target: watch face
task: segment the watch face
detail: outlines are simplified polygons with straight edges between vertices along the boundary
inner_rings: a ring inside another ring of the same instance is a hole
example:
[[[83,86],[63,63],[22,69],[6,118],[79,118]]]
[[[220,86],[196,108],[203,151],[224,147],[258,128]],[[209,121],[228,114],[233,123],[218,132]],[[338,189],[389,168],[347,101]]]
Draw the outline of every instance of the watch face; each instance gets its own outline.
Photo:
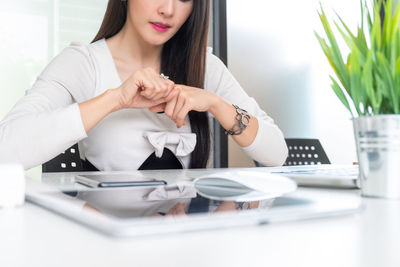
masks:
[[[250,122],[250,116],[248,115],[246,115],[242,117],[242,123],[246,126],[248,126]]]

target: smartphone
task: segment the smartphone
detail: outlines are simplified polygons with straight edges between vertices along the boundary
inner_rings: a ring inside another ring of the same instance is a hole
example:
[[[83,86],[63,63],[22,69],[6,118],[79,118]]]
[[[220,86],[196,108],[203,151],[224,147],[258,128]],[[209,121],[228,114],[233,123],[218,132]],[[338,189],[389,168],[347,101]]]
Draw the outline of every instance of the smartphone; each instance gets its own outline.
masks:
[[[133,175],[119,174],[112,174],[114,175],[106,174],[89,174],[85,175],[79,175],[75,176],[75,182],[94,188],[105,188],[124,187],[128,187],[151,186],[162,186],[167,184],[167,182],[163,180],[150,179],[141,177],[140,178]]]

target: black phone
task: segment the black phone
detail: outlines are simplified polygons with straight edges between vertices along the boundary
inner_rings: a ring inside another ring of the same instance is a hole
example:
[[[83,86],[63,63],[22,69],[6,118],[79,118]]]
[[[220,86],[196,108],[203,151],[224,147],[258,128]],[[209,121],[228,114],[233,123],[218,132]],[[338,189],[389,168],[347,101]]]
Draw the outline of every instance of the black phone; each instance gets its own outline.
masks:
[[[124,175],[120,174],[116,175],[116,174],[111,175],[107,174],[88,174],[86,175],[79,175],[75,176],[75,181],[81,184],[91,187],[96,188],[100,187],[101,188],[128,187],[149,186],[162,186],[167,184],[167,182],[163,180],[158,180],[149,178],[137,177],[133,175]]]

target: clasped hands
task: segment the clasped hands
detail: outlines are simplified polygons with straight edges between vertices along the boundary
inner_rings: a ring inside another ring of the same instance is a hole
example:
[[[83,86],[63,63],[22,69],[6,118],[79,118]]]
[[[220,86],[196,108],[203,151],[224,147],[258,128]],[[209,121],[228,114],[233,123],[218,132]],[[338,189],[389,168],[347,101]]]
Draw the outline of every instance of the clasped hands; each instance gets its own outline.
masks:
[[[183,85],[176,84],[171,80],[163,78],[151,68],[147,68],[138,71],[132,75],[119,87],[115,89],[119,94],[119,109],[130,108],[147,108],[153,112],[163,112],[176,123],[177,127],[179,128],[186,124],[185,118],[191,110],[202,112],[209,111],[218,104],[219,98],[217,95],[202,89]]]

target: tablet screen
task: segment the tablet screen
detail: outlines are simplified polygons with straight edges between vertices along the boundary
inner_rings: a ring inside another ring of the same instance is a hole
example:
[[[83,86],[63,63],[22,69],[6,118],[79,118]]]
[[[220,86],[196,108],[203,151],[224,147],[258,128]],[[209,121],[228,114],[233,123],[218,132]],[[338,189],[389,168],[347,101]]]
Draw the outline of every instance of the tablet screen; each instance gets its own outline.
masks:
[[[102,190],[81,190],[74,196],[75,200],[84,202],[84,208],[92,209],[107,216],[111,216],[121,218],[137,218],[167,216],[189,216],[192,214],[221,212],[228,211],[239,211],[245,209],[256,209],[269,207],[273,200],[246,202],[237,203],[232,201],[217,201],[206,198],[199,195],[194,187],[189,185],[171,185],[151,187],[131,187]]]
[[[193,185],[192,179],[188,179],[188,172],[169,171],[137,173],[133,176],[128,175],[124,177],[131,182],[133,177],[138,181],[143,181],[145,177],[154,177],[158,180],[166,180],[168,184],[161,186],[128,187],[108,188],[92,188],[75,183],[76,174],[52,174],[44,175],[39,187],[27,186],[26,196],[28,201],[38,204],[92,228],[113,236],[139,236],[143,235],[222,228],[229,226],[250,225],[311,218],[334,215],[358,211],[360,204],[359,196],[347,196],[341,193],[336,194],[332,192],[308,191],[304,194],[295,192],[281,197],[244,202],[216,200],[201,196]],[[113,175],[88,176],[103,181],[123,178],[124,176]],[[48,186],[43,189],[43,182]]]

